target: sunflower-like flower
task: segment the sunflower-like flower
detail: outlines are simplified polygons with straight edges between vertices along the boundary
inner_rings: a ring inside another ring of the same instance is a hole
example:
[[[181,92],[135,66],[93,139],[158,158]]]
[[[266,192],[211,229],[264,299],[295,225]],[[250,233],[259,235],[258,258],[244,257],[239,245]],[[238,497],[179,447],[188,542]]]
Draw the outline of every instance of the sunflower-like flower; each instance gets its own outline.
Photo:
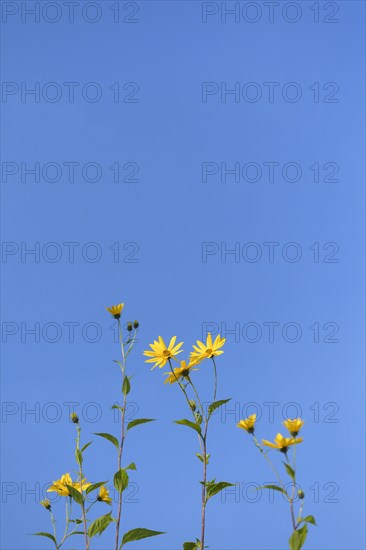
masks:
[[[86,490],[90,485],[91,487],[91,483],[86,481],[86,479],[84,478],[80,479],[80,477],[77,481],[72,483],[72,486],[81,493]]]
[[[106,307],[107,310],[114,318],[118,320],[121,316],[122,311],[124,307],[124,303],[119,303],[121,304],[110,306],[112,307]]]
[[[275,438],[273,443],[269,441],[265,440],[262,440],[262,444],[265,446],[276,449],[284,453],[287,453],[288,447],[302,442],[304,438],[287,438],[278,433]]]
[[[237,422],[237,427],[238,427],[245,430],[246,431],[251,434],[254,433],[256,418],[257,415],[255,413],[244,419],[240,420],[238,424]]]
[[[157,341],[155,340],[153,344],[149,344],[152,349],[144,351],[144,355],[150,357],[146,362],[151,363],[155,363],[152,368],[158,367],[161,368],[167,363],[169,359],[175,359],[175,356],[183,351],[179,348],[184,344],[182,342],[176,345],[175,344],[177,336],[173,336],[170,341],[169,346],[166,346],[165,342],[161,336],[159,336]]]
[[[70,494],[67,485],[73,486],[73,483],[71,477],[69,473],[65,473],[67,474],[62,475],[60,479],[52,482],[54,483],[47,490],[47,492],[58,492],[56,493],[62,496],[69,496]]]
[[[109,492],[107,488],[103,485],[102,487],[101,485],[98,495],[97,500],[101,502],[102,501],[110,505],[111,505],[112,501],[112,500],[109,496]]]
[[[173,372],[169,372],[165,373],[167,376],[166,380],[164,382],[165,384],[168,383],[172,384],[182,378],[186,378],[189,377],[191,370],[198,370],[192,368],[199,363],[195,362],[191,362],[187,364],[184,360],[180,362],[181,366],[173,369]]]
[[[41,500],[40,503],[44,508],[50,511],[51,509],[51,504],[49,500],[50,499],[43,499],[45,500]]]
[[[220,355],[224,353],[220,348],[225,344],[226,339],[218,335],[213,343],[211,335],[212,334],[208,333],[205,344],[202,342],[197,340],[197,346],[193,345],[194,351],[190,353],[191,360],[201,360],[214,357]]]
[[[295,438],[304,424],[304,421],[300,418],[296,418],[292,420],[288,419],[283,422],[284,426],[287,428],[291,435]]]

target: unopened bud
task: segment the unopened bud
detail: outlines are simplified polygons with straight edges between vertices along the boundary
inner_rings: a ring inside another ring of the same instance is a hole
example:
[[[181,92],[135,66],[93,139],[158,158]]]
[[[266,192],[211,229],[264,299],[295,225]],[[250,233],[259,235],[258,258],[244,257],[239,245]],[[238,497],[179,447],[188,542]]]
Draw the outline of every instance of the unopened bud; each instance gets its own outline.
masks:
[[[133,323],[129,322],[127,324],[127,331],[130,331],[128,332],[132,331],[132,324]]]
[[[134,329],[135,329],[139,328],[139,322],[136,320],[134,320],[133,325]]]
[[[196,404],[194,400],[189,400],[189,404],[193,412],[194,411],[196,410]]]
[[[300,499],[303,499],[305,496],[304,492],[300,489],[299,489],[297,494]]]
[[[79,422],[79,418],[76,413],[71,413],[70,418],[73,423],[78,424]]]

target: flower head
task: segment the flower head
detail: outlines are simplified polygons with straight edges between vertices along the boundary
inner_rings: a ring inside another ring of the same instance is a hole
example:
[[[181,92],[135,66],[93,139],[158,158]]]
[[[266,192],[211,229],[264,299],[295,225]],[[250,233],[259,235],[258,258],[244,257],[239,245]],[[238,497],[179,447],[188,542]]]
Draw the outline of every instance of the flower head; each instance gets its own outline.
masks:
[[[159,336],[157,341],[155,340],[153,344],[150,344],[151,350],[144,351],[144,355],[151,358],[146,360],[146,362],[155,363],[155,364],[152,368],[158,367],[161,368],[167,363],[169,359],[175,359],[175,356],[183,351],[179,349],[183,345],[183,341],[175,346],[176,336],[172,337],[168,347],[161,336]]]
[[[254,433],[256,418],[257,415],[255,413],[244,419],[240,420],[238,424],[237,422],[237,427],[241,428],[245,430],[249,433]]]
[[[47,490],[47,492],[57,492],[59,495],[64,496],[69,496],[69,491],[66,485],[68,485],[72,486],[73,484],[71,477],[69,473],[65,473],[67,474],[62,475],[60,479],[53,482],[53,484]]]
[[[287,438],[278,433],[275,438],[274,443],[271,442],[266,440],[262,440],[262,444],[265,446],[279,450],[284,453],[287,453],[288,447],[298,443],[301,443],[303,440],[303,438],[297,438],[299,439],[291,438]]]
[[[192,369],[197,370],[192,368],[198,363],[194,362],[190,362],[187,366],[186,361],[184,361],[184,360],[180,362],[181,366],[173,369],[173,372],[169,372],[165,373],[167,377],[164,383],[168,383],[172,384],[182,378],[188,378]]]
[[[112,500],[109,496],[109,492],[107,488],[104,485],[100,487],[100,488],[97,499],[99,501],[103,501],[108,504],[112,504]]]
[[[197,346],[193,345],[194,351],[190,353],[191,360],[201,360],[214,357],[220,355],[224,353],[220,348],[225,344],[226,339],[218,335],[213,343],[211,335],[212,334],[208,333],[205,344],[202,342],[197,340]]]
[[[297,418],[292,420],[288,419],[283,422],[284,426],[286,427],[293,437],[297,436],[301,428],[304,424],[304,422],[301,418]]]
[[[40,503],[44,508],[50,511],[51,509],[51,504],[49,500],[47,499],[43,499],[45,500],[41,500]]]
[[[124,303],[119,303],[121,304],[110,306],[112,307],[106,307],[107,311],[112,314],[114,318],[118,320],[121,316],[122,311],[124,307]]]

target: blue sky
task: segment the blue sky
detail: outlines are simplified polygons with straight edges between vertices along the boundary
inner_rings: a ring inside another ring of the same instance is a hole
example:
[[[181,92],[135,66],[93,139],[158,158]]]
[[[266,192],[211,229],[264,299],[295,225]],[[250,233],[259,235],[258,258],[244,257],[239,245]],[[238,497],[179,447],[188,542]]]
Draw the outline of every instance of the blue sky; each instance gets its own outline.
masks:
[[[138,318],[142,329],[128,369],[134,374],[129,415],[156,418],[156,422],[131,432],[124,461],[138,464],[126,499],[123,530],[141,526],[168,532],[165,536],[130,545],[140,549],[176,549],[199,534],[200,465],[194,455],[197,444],[193,433],[171,422],[186,415],[185,404],[177,388],[164,386],[162,370],[151,372],[141,353],[155,337],[178,335],[186,351],[210,329],[226,336],[225,354],[219,359],[219,398],[233,398],[212,423],[209,446],[212,458],[208,475],[239,484],[236,492],[217,497],[208,506],[207,543],[212,549],[283,550],[291,531],[287,504],[264,493],[256,500],[250,485],[274,481],[267,466],[235,423],[247,413],[258,412],[258,437],[274,438],[285,415],[305,418],[304,443],[298,448],[298,472],[306,497],[306,512],[315,515],[319,526],[311,530],[305,549],[360,550],[364,547],[364,443],[361,437],[364,411],[364,4],[359,1],[279,3],[272,14],[265,2],[240,2],[236,15],[226,14],[234,2],[151,1],[116,3],[78,3],[73,23],[64,3],[3,2],[3,32],[2,267],[3,271],[2,320],[3,363],[2,376],[2,505],[4,550],[48,548],[47,543],[27,534],[49,528],[46,512],[36,503],[42,487],[73,468],[73,427],[68,420],[69,402],[82,417],[85,442],[93,432],[119,430],[109,405],[121,399],[119,373],[112,359],[119,357],[111,320],[104,306],[124,301],[126,319]],[[89,479],[112,479],[116,464],[111,444],[95,440],[85,465]],[[210,396],[211,372],[205,364],[195,376],[206,397]],[[106,550],[112,543],[112,530],[92,547]],[[55,503],[55,513],[62,523],[63,505]],[[25,7],[39,9],[39,20],[25,11]]]

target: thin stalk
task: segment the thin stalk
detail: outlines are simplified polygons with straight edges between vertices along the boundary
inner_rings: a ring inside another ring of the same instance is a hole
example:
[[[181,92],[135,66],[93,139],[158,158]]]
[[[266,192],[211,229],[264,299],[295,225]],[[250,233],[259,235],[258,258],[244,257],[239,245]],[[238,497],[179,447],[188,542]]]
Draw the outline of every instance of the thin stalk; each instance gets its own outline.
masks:
[[[206,500],[206,493],[207,471],[207,438],[208,420],[205,424],[205,428],[203,438],[203,453],[202,451],[203,459],[203,480],[202,489],[201,512],[201,550],[205,549],[204,548],[205,536],[205,527],[206,517],[205,519],[207,501]]]
[[[118,472],[122,466],[122,460],[125,437],[126,437],[125,421],[125,417],[127,400],[127,396],[124,392],[122,411],[121,424],[121,436],[120,443],[118,451],[118,460],[117,458]],[[122,326],[119,318],[118,320],[119,338],[121,348],[122,362],[122,385],[125,374],[126,364],[126,358],[133,346],[135,341],[136,331],[135,332],[131,343],[126,354],[124,347]],[[119,550],[119,538],[122,509],[123,497],[122,492],[119,492],[118,507],[116,522],[115,550]]]
[[[205,421],[207,425],[208,419],[209,418],[207,418],[204,410],[203,405],[200,399],[197,391],[194,385],[189,376],[187,376],[187,379],[191,385],[197,400],[201,409],[202,415],[205,420]]]
[[[217,369],[214,357],[213,355],[212,358],[211,358],[213,362],[214,370],[214,387],[213,402],[217,401],[216,400],[217,390],[218,380],[217,373]]]
[[[57,543],[57,536],[55,520],[53,514],[51,510],[50,511],[50,516],[53,528],[54,537],[56,542],[55,541],[56,550],[60,549]]]
[[[86,550],[89,550],[90,544],[89,537],[88,539],[87,522],[85,507],[85,504],[83,494],[82,482],[83,478],[82,466],[82,462],[80,462],[79,467],[80,488],[80,492],[82,495],[82,502],[81,506],[82,512],[82,517],[84,529],[85,539]],[[77,426],[77,447],[76,445],[77,450],[79,450],[80,444],[80,435],[81,431],[80,426]]]
[[[118,454],[118,472],[121,468],[124,442],[126,436],[125,429],[125,417],[127,397],[124,393],[122,412],[121,427],[121,439]],[[119,539],[120,523],[121,519],[123,496],[121,491],[119,494],[118,506],[118,510],[116,522],[116,531],[115,546],[115,550],[118,550]]]
[[[293,504],[295,496],[296,482],[296,445],[294,445],[293,454],[293,464],[294,476],[292,493],[290,501],[290,505],[291,517],[293,528],[295,530],[297,530],[298,525],[295,520],[295,518]],[[286,457],[287,459],[287,455],[286,453]]]
[[[252,436],[253,436],[254,445],[257,447],[268,463],[280,484],[288,499],[288,497],[287,492],[285,488],[284,484],[281,478],[274,465],[268,456],[266,452],[264,452],[259,443],[253,432]]]
[[[70,496],[70,498],[66,497],[66,512],[65,529],[63,537],[59,545],[58,544],[58,549],[60,548],[68,537],[68,531],[70,519],[71,511],[72,500]],[[68,507],[68,503],[69,501],[69,505]]]

